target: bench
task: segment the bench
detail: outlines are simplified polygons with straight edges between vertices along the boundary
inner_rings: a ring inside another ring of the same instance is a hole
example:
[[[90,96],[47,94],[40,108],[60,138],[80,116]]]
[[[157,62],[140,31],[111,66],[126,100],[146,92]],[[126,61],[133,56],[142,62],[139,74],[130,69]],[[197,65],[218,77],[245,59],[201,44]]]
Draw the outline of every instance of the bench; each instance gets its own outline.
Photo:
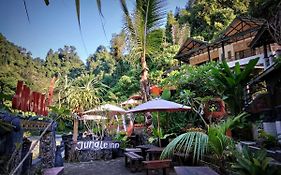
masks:
[[[167,159],[163,160],[157,160],[147,161],[143,161],[144,167],[145,170],[146,168],[146,173],[147,175],[149,174],[149,170],[156,169],[163,169],[163,175],[168,175],[169,173],[169,168],[171,164],[172,161],[170,159]]]
[[[48,168],[44,170],[43,175],[62,175],[64,171],[64,167],[54,167],[52,168]]]
[[[125,159],[125,166],[128,167],[128,159],[130,160],[130,164],[129,169],[130,167],[131,172],[136,172],[137,170],[141,171],[141,162],[143,159],[143,157],[133,152],[126,152],[124,153]]]
[[[125,148],[125,152],[132,152],[141,154],[142,152],[140,148]]]

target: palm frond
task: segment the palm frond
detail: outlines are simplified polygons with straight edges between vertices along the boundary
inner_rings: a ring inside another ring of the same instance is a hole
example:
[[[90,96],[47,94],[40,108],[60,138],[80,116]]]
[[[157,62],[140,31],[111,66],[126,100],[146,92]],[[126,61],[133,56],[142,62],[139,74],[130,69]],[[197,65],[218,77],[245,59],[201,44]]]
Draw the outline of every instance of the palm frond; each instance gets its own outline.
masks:
[[[76,8],[77,18],[80,31],[81,31],[81,27],[80,14],[80,0],[75,0]]]
[[[49,3],[49,0],[44,0],[46,6],[47,5],[48,7]]]
[[[103,16],[101,4],[101,0],[96,0],[97,5],[99,13],[103,18]]]
[[[196,162],[200,159],[202,158],[206,151],[208,143],[208,135],[202,132],[188,132],[183,134],[182,134],[174,139],[173,141],[169,143],[165,149],[163,151],[160,158],[163,159],[172,157],[174,153],[182,153],[186,156],[185,157],[192,155],[190,154],[193,154],[193,161]]]
[[[30,23],[30,19],[29,14],[27,8],[26,2],[27,1],[23,0],[25,10],[27,17],[29,23]]]

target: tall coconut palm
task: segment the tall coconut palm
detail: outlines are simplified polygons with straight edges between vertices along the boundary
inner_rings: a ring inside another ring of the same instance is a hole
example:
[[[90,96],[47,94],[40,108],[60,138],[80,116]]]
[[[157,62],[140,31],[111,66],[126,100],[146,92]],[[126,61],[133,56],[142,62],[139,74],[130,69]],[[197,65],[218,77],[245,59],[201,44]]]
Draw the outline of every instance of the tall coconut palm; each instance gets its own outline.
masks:
[[[136,0],[135,8],[133,13],[131,15],[127,7],[126,0],[120,0],[120,1],[124,15],[125,21],[125,31],[127,34],[130,44],[131,50],[134,54],[139,60],[142,68],[140,84],[141,86],[141,90],[143,94],[144,101],[148,101],[149,97],[148,70],[147,61],[146,63],[146,58],[150,51],[149,46],[150,46],[148,41],[149,35],[153,33],[162,23],[166,13],[164,8],[165,4],[165,0]]]

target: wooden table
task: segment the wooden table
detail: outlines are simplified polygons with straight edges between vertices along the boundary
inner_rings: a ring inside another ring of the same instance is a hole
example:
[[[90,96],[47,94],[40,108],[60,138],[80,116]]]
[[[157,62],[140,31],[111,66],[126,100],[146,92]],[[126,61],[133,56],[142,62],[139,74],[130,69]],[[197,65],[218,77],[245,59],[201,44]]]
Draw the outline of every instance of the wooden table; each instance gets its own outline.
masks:
[[[146,150],[150,149],[151,148],[156,147],[156,146],[149,144],[145,145],[140,145],[136,146],[136,148],[140,148],[142,151],[142,155],[144,158],[145,160],[146,158]]]
[[[179,166],[177,167],[178,166],[174,167],[175,171],[177,174],[178,175],[219,175],[219,174],[215,172],[215,171],[210,168],[206,166]]]
[[[163,147],[155,147],[151,148],[147,150],[146,151],[146,152],[149,156],[149,160],[159,160],[160,156],[162,152],[165,148]]]

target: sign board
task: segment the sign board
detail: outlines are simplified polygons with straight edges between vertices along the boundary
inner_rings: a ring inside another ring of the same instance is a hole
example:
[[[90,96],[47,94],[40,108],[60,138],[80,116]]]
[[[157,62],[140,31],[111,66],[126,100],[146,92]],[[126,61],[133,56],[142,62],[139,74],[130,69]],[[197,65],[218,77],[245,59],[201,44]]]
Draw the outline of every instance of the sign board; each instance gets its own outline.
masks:
[[[48,114],[48,112],[46,100],[46,96],[38,92],[34,92],[30,90],[31,89],[22,82],[24,81],[18,81],[17,87],[16,89],[16,93],[13,98],[12,101],[12,108],[15,109],[21,110],[25,112],[33,112],[37,114],[38,115],[42,115],[47,116]]]
[[[114,141],[116,142],[112,141],[103,141],[95,140],[91,140],[89,141],[78,141],[76,145],[75,150],[79,150],[77,151],[84,150],[93,150],[110,149],[116,149],[120,148],[120,142]]]

